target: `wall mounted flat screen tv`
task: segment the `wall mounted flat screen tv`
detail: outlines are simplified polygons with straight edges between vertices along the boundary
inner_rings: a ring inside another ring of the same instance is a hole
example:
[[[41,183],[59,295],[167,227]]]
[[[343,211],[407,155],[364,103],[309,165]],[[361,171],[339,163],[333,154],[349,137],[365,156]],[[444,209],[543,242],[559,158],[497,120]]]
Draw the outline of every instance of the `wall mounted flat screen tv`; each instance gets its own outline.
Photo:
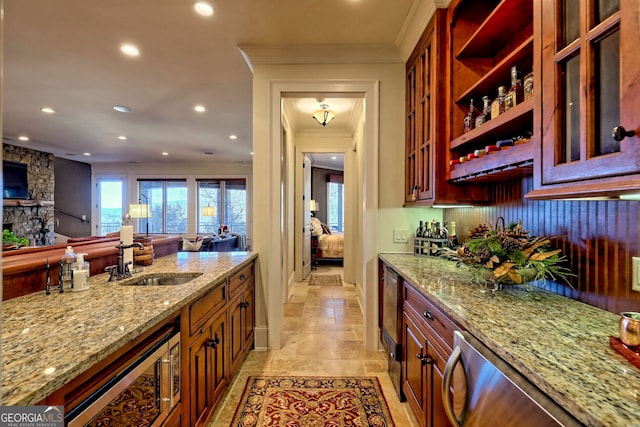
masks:
[[[3,198],[8,199],[29,199],[27,172],[28,165],[23,163],[13,162],[4,160],[3,163]]]

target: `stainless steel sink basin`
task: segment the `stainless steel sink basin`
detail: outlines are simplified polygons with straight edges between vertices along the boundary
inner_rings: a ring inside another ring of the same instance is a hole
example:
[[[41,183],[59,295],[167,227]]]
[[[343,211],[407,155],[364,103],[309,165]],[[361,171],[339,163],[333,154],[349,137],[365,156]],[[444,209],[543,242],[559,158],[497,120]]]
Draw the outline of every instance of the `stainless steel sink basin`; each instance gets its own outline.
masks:
[[[130,279],[122,283],[124,286],[172,286],[184,284],[202,275],[202,273],[151,273],[139,277]]]

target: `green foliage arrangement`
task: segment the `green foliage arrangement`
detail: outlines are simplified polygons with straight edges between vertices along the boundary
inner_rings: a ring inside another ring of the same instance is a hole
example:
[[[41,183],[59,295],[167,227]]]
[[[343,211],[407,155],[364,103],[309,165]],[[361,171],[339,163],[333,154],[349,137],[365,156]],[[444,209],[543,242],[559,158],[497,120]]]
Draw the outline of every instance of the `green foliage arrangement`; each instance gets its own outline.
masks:
[[[20,238],[15,236],[15,234],[7,229],[3,229],[3,235],[2,239],[3,245],[15,245],[16,247],[27,246],[29,245],[29,238]]]
[[[575,275],[566,267],[561,264],[567,259],[561,255],[561,249],[549,249],[552,239],[548,236],[537,237],[530,236],[528,231],[524,230],[521,221],[511,224],[507,227],[500,227],[500,219],[504,225],[504,219],[500,216],[495,228],[480,225],[469,232],[468,240],[455,251],[455,259],[471,268],[474,281],[485,284],[508,285],[527,284],[534,281],[562,281],[571,286],[569,278]]]

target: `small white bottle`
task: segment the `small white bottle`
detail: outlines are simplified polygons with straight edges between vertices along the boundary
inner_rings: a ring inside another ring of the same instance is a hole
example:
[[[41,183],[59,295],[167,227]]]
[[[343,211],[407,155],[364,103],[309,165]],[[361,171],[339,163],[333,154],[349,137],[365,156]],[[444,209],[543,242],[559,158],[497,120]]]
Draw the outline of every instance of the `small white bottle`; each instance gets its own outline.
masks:
[[[76,261],[76,255],[73,251],[73,247],[68,245],[65,252],[60,259],[59,274],[59,286],[61,290],[64,286],[72,287],[72,267]]]
[[[73,282],[72,289],[74,291],[86,291],[89,287],[90,267],[88,262],[84,260],[85,253],[77,254],[76,262],[72,266],[72,278]]]

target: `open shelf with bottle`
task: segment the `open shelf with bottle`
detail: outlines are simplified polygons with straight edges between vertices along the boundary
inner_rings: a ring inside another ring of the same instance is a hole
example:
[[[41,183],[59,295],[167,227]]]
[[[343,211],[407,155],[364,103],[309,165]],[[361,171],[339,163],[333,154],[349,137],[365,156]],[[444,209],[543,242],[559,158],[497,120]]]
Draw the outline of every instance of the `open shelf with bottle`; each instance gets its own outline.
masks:
[[[534,129],[534,109],[537,102],[532,92],[525,100],[523,95],[524,77],[533,70],[534,56],[533,15],[533,0],[510,0],[477,2],[470,0],[457,0],[449,7],[451,53],[450,60],[450,94],[449,157],[453,161],[471,159],[457,164],[450,164],[448,180],[455,183],[493,181],[515,177],[532,175],[534,152],[540,141],[538,135],[532,136]],[[517,100],[511,108],[500,106],[500,114],[484,112],[484,117],[476,124],[474,115],[469,115],[471,100],[479,116],[483,115],[482,97],[492,103],[497,98],[499,86],[504,86],[507,100],[511,99],[511,94],[518,93]],[[485,147],[494,145],[499,141],[508,141],[522,137],[530,137],[528,142],[515,145],[484,155]],[[480,157],[475,157],[476,151],[480,151]]]

